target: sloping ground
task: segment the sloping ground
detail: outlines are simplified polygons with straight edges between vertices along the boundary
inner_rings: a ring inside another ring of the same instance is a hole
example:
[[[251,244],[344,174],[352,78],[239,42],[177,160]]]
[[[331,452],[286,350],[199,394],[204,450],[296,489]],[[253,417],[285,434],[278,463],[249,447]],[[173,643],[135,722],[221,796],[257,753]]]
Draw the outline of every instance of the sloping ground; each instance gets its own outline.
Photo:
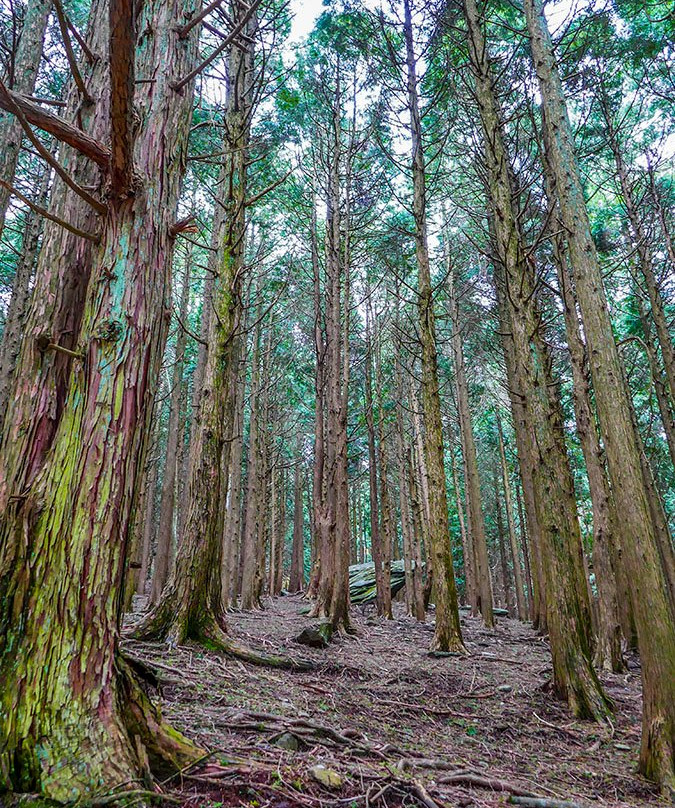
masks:
[[[372,607],[354,610],[355,637],[336,637],[327,649],[317,650],[295,644],[291,639],[312,622],[305,614],[307,602],[296,596],[268,600],[266,611],[231,615],[232,634],[253,646],[315,661],[317,668],[305,673],[255,667],[196,648],[169,649],[157,644],[127,643],[128,649],[155,668],[161,681],[164,713],[179,728],[214,753],[203,766],[165,784],[166,791],[178,791],[185,807],[246,805],[255,808],[395,806],[500,806],[516,793],[589,806],[653,806],[665,804],[650,785],[636,775],[640,730],[639,667],[632,658],[628,675],[604,675],[603,681],[617,708],[613,727],[575,721],[549,691],[550,661],[547,644],[526,625],[501,617],[495,631],[487,632],[476,618],[461,618],[469,657],[428,657],[432,627],[399,615],[393,622],[373,617]],[[320,764],[339,775],[340,785],[323,785],[311,769]],[[299,745],[298,751],[288,751],[278,745]]]

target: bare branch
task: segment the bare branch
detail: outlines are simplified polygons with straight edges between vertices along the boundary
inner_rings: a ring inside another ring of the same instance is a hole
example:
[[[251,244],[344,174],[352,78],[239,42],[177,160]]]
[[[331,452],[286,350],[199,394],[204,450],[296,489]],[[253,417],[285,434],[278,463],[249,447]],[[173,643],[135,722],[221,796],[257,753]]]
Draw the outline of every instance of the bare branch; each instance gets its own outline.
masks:
[[[216,47],[212,53],[188,74],[171,85],[174,90],[178,91],[201,72],[209,65],[239,36],[253,15],[260,4],[262,0],[254,0],[242,17],[221,44]]]
[[[59,140],[71,146],[95,162],[103,168],[108,169],[110,153],[106,147],[75,126],[34,103],[26,97],[11,91],[0,81],[0,107],[16,115],[17,108],[21,113],[26,121],[51,134]]]
[[[60,0],[52,0],[61,32],[64,46],[71,71],[76,85],[85,103],[89,104],[93,103],[93,99],[86,87],[84,80],[80,71],[70,37],[67,20]]]
[[[197,25],[223,2],[223,0],[215,0],[205,6],[194,18],[184,25],[175,29],[179,35],[179,39],[184,39],[193,27]]]
[[[13,195],[22,201],[38,214],[57,224],[75,235],[86,239],[96,243],[100,243],[100,235],[94,234],[81,230],[56,216],[44,208],[36,204],[22,193],[4,180],[0,179],[0,185],[6,189]]]

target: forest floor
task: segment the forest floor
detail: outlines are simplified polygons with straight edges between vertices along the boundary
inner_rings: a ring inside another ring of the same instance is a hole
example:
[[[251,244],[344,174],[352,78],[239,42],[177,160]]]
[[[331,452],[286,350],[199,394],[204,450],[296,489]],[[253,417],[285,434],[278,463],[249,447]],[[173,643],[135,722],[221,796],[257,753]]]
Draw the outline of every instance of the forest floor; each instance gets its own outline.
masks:
[[[664,804],[652,786],[636,774],[640,735],[640,676],[638,660],[631,658],[627,675],[602,675],[603,684],[617,707],[612,725],[604,726],[575,720],[550,691],[551,664],[548,643],[519,621],[498,617],[495,631],[485,631],[479,619],[461,618],[468,656],[429,656],[433,611],[423,625],[403,615],[402,604],[396,604],[396,620],[375,618],[373,608],[352,608],[355,636],[336,636],[326,649],[310,649],[292,639],[313,622],[307,615],[307,601],[296,595],[266,600],[264,611],[230,614],[230,629],[237,642],[315,662],[314,670],[299,672],[257,667],[195,647],[174,648],[152,643],[125,642],[125,648],[145,661],[159,676],[163,713],[174,725],[213,754],[201,765],[167,782],[163,788],[180,797],[183,808],[242,806],[253,808],[393,808],[397,806],[482,807],[505,805],[511,795],[536,796],[581,806],[654,806]]]

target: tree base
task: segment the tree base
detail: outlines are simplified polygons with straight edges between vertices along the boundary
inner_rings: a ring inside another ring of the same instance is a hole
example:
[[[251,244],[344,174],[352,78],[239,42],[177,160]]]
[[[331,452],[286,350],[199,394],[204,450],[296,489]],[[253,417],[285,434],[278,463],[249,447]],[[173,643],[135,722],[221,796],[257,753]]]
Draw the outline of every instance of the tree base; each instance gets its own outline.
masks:
[[[314,668],[313,663],[307,660],[295,660],[289,657],[267,654],[240,644],[231,639],[227,632],[224,619],[219,620],[213,615],[202,615],[198,622],[189,622],[187,610],[172,611],[167,604],[171,602],[169,598],[165,598],[163,603],[150,613],[146,617],[130,634],[133,639],[163,641],[173,646],[183,645],[188,641],[192,641],[212,651],[226,654],[254,665],[300,671],[306,671]]]

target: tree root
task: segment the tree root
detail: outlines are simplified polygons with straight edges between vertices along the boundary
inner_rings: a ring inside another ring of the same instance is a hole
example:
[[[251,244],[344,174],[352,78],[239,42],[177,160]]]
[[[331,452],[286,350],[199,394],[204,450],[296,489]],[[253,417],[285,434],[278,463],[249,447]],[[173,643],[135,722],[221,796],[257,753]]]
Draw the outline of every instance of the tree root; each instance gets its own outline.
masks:
[[[225,724],[229,728],[235,728],[274,734],[285,731],[301,736],[311,734],[316,742],[322,739],[330,741],[332,745],[344,748],[350,748],[362,754],[384,759],[388,756],[383,750],[348,736],[328,726],[317,723],[309,719],[301,718],[291,718],[264,712],[246,711],[240,711],[232,716],[232,721]]]
[[[495,778],[486,777],[471,771],[464,771],[457,771],[439,778],[438,782],[444,784],[463,784],[503,792],[507,792],[513,795],[529,797],[536,797],[534,793],[513,783]]]
[[[510,804],[522,806],[529,808],[583,808],[580,804],[572,801],[568,801],[552,799],[540,797],[533,797],[512,795],[508,801]]]
[[[160,707],[152,703],[143,689],[134,669],[121,654],[117,657],[119,701],[119,708],[131,740],[135,739],[138,752],[139,762],[143,764],[141,757],[147,756],[145,763],[156,776],[166,776],[195,763],[206,755],[205,750],[198,747],[162,719]]]
[[[198,624],[190,624],[184,611],[180,611],[173,616],[163,602],[144,618],[129,634],[132,639],[164,641],[172,645],[181,645],[189,640],[201,645],[210,650],[223,653],[254,665],[297,671],[306,671],[314,669],[312,661],[279,655],[273,655],[239,644],[228,635],[223,618],[222,624],[213,616],[202,617]],[[171,593],[166,596],[167,602],[171,602]]]

